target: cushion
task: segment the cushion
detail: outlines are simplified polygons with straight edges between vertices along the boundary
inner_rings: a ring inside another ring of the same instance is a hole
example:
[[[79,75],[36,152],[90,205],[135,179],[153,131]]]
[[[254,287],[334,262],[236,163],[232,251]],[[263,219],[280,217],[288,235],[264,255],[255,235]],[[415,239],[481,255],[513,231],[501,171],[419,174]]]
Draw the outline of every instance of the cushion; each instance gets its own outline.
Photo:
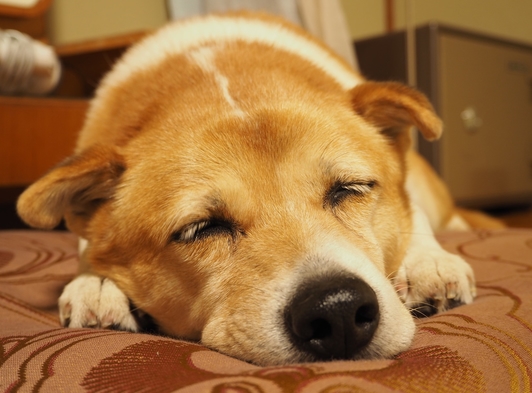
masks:
[[[224,355],[198,344],[159,336],[97,329],[68,329],[59,326],[56,302],[63,286],[75,275],[77,268],[77,240],[72,234],[60,232],[18,231],[0,231],[0,391],[91,392],[200,392],[204,391],[281,392],[289,391],[308,392],[487,392],[529,392],[531,388],[532,366],[532,230],[507,229],[497,231],[457,232],[441,234],[437,238],[447,250],[461,255],[470,262],[476,272],[478,295],[473,304],[417,321],[418,330],[411,348],[393,359],[364,361],[339,361],[269,367],[259,367]]]

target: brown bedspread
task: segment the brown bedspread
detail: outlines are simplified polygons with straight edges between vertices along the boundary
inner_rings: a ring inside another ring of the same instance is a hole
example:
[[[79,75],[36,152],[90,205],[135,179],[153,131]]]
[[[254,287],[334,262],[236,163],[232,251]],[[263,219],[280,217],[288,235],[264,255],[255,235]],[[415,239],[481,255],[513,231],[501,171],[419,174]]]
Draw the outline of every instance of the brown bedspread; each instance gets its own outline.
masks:
[[[532,374],[532,230],[510,230],[443,234],[438,237],[446,249],[464,256],[474,267],[478,285],[478,296],[473,304],[460,307],[439,315],[418,321],[418,332],[411,349],[391,360],[363,361],[343,361],[273,367],[258,367],[223,355],[199,345],[162,337],[104,330],[60,328],[58,321],[56,302],[62,288],[75,273],[77,266],[77,241],[73,235],[57,232],[7,231],[0,233],[0,392],[31,391],[58,392],[176,392],[216,391],[221,392],[459,392],[531,392]]]

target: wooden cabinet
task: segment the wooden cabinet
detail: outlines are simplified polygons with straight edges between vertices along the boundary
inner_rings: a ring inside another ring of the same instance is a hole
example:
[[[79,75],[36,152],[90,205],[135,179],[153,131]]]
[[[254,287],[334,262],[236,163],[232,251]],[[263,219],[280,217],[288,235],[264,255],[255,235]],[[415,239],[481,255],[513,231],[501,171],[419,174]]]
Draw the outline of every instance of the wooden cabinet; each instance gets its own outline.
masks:
[[[532,203],[532,46],[500,39],[436,24],[416,28],[416,48],[417,87],[427,95],[444,121],[445,131],[440,141],[431,144],[419,138],[418,148],[444,179],[456,200],[463,205],[475,207],[494,207]],[[355,44],[362,73],[370,79],[406,81],[405,32],[398,32],[393,34],[360,41]]]
[[[18,187],[25,186],[36,180],[52,167],[60,162],[72,153],[78,133],[81,128],[88,105],[87,100],[0,97],[0,187]]]

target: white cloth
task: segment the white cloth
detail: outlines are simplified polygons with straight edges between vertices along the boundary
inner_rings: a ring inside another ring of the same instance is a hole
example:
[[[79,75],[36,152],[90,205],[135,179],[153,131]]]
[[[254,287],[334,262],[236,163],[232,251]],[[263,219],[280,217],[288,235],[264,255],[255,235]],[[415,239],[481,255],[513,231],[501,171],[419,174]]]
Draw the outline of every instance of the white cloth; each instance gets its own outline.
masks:
[[[177,19],[214,12],[243,9],[264,11],[279,15],[292,22],[298,24],[323,41],[332,49],[341,56],[356,70],[358,69],[355,53],[343,9],[339,0],[168,0],[169,11],[171,19]]]
[[[322,40],[332,49],[346,60],[354,69],[358,71],[358,66],[352,40],[342,6],[339,0],[298,0],[298,4],[304,27],[311,33]]]

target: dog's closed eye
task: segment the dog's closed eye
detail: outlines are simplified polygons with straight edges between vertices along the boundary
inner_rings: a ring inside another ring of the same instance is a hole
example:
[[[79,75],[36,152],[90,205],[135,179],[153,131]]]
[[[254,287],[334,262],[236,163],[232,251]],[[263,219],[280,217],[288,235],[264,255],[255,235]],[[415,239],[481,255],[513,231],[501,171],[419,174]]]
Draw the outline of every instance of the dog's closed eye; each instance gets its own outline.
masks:
[[[206,220],[200,221],[187,225],[182,229],[172,235],[172,240],[180,242],[191,242],[203,240],[211,237],[224,236],[228,236],[232,237],[236,234],[236,229],[234,224],[228,221],[221,219],[210,219]]]
[[[363,182],[356,182],[348,183],[338,182],[334,184],[326,194],[326,200],[327,204],[333,208],[337,206],[347,198],[353,196],[357,197],[361,197],[371,192],[375,185],[375,181],[365,181]]]

